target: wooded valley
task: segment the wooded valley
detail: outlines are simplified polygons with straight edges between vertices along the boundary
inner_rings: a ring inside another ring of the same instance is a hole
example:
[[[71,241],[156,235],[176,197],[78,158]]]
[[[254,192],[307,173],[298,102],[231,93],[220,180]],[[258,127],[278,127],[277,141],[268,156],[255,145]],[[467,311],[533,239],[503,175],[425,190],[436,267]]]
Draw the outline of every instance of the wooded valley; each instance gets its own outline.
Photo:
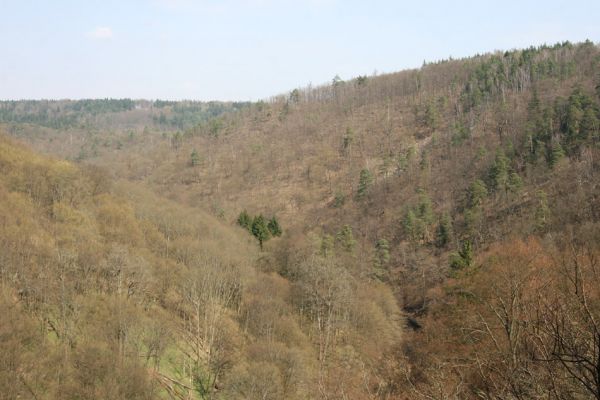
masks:
[[[123,99],[0,101],[0,399],[600,399],[600,47],[589,41],[575,44],[568,42],[427,63],[418,69],[344,80],[337,76],[326,85],[298,88],[259,102],[178,102]]]

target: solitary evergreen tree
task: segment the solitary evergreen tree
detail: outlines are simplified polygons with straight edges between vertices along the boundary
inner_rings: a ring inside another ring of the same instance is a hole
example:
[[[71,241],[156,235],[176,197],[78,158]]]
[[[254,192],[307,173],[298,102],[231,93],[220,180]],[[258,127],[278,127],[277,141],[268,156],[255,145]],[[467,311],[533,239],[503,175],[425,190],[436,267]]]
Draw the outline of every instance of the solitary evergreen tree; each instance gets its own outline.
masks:
[[[252,223],[251,230],[252,234],[258,239],[261,250],[263,247],[263,243],[270,238],[270,233],[266,223],[265,218],[261,215],[257,215],[254,219]]]

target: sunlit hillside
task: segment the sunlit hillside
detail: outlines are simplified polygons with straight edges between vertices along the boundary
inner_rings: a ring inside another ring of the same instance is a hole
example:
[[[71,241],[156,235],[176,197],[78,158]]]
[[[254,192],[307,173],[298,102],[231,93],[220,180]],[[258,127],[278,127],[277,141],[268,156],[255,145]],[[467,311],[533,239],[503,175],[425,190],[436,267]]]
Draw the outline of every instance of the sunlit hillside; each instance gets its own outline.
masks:
[[[322,86],[298,88],[258,103],[204,104],[135,102],[140,108],[93,110],[89,107],[129,107],[116,100],[85,103],[16,102],[0,104],[2,127],[13,139],[0,138],[0,247],[1,306],[10,323],[0,325],[0,390],[6,398],[341,399],[600,399],[600,290],[597,284],[600,252],[600,48],[590,41],[529,48],[426,63],[419,69],[333,81]],[[49,107],[56,114],[51,123],[39,116]]]
[[[129,182],[112,182],[104,171],[92,166],[81,167],[65,161],[42,158],[6,138],[0,138],[0,247],[0,284],[2,316],[0,327],[0,392],[3,398],[207,398],[220,397],[303,398],[310,393],[349,391],[363,397],[365,390],[383,385],[378,362],[401,335],[400,314],[390,290],[379,283],[357,281],[337,261],[321,257],[307,246],[306,255],[297,259],[289,279],[260,268],[257,247],[246,233],[199,210],[160,198],[142,186]],[[336,374],[342,360],[348,363],[343,369],[347,377],[342,379]],[[377,334],[382,338],[376,343],[365,339]]]

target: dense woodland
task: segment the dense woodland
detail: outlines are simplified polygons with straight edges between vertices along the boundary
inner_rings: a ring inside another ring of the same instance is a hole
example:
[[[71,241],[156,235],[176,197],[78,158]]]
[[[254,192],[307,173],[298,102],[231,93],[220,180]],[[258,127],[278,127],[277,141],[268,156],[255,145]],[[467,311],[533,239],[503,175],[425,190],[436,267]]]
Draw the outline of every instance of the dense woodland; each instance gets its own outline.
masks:
[[[0,399],[131,399],[600,399],[600,48],[592,43],[566,43],[425,63],[420,69],[344,80],[337,76],[327,85],[297,89],[258,103],[210,103],[116,100],[0,102],[0,264]]]

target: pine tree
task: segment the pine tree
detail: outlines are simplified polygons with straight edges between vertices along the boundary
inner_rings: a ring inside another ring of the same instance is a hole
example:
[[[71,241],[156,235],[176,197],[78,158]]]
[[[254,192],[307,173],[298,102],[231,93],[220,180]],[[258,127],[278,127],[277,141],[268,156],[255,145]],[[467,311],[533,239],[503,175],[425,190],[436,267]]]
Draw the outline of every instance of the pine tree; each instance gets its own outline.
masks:
[[[516,172],[512,172],[509,176],[509,180],[508,185],[509,190],[514,193],[518,193],[522,188],[523,184],[523,180],[522,179]]]
[[[270,233],[266,223],[265,218],[261,215],[255,217],[252,223],[251,230],[252,234],[258,239],[261,250],[263,247],[263,243],[270,238]]]
[[[237,221],[238,224],[242,227],[251,232],[252,222],[252,220],[246,210],[243,210],[239,215]]]
[[[423,150],[421,154],[421,157],[419,165],[421,170],[422,171],[426,171],[428,172],[430,167],[429,158],[428,152],[425,150]]]
[[[484,182],[478,179],[471,184],[468,191],[468,203],[469,207],[473,208],[479,206],[488,194],[487,188]]]
[[[436,231],[436,236],[435,243],[438,248],[443,248],[447,246],[452,240],[453,232],[452,223],[450,218],[448,214],[444,213],[441,217]]]
[[[580,135],[581,140],[597,139],[600,135],[600,122],[597,116],[597,111],[592,107],[588,107],[584,112],[582,118],[581,124]]]
[[[389,250],[389,242],[385,239],[379,239],[376,243],[376,252],[377,264],[380,268],[381,267],[385,265],[389,262],[390,257]]]
[[[406,213],[402,223],[404,232],[408,237],[411,241],[416,241],[421,233],[421,226],[420,222],[412,209],[409,209]]]
[[[537,198],[538,204],[535,211],[535,225],[537,231],[542,231],[546,228],[550,211],[548,204],[547,195],[544,191],[540,190],[537,194]]]
[[[332,235],[326,234],[321,239],[320,253],[322,256],[327,257],[333,254],[334,246],[334,239]]]
[[[470,267],[473,261],[473,251],[471,242],[468,240],[462,240],[461,247],[458,252],[451,255],[450,262],[450,267],[454,270],[458,270]]]
[[[540,136],[532,136],[528,136],[529,150],[528,161],[533,164],[537,164],[540,160],[540,156],[545,157],[545,144],[544,139]]]
[[[361,169],[360,174],[358,188],[357,193],[357,197],[359,200],[364,198],[367,194],[373,180],[373,177],[371,173],[368,169]]]
[[[420,196],[419,203],[417,209],[417,225],[420,237],[427,242],[431,241],[432,237],[432,232],[429,230],[434,221],[434,215],[431,201],[428,195],[423,191]]]
[[[590,97],[582,91],[581,87],[577,87],[573,91],[568,100],[566,106],[566,111],[561,119],[561,131],[565,134],[564,146],[569,155],[577,153],[581,145],[592,135],[594,131],[598,129],[598,122],[596,106]]]
[[[567,151],[571,154],[575,153],[580,144],[580,124],[583,116],[583,112],[580,107],[579,103],[577,101],[569,102],[565,119],[564,126],[566,136],[565,140]]]
[[[478,207],[473,207],[475,208],[467,209],[464,213],[464,217],[465,229],[467,236],[472,238],[477,237],[481,237],[482,232],[482,228],[483,217],[481,209]]]
[[[338,232],[336,236],[336,240],[342,249],[347,252],[353,252],[356,244],[356,240],[354,239],[352,230],[349,225],[344,225],[342,229]]]
[[[472,243],[468,240],[464,240],[461,245],[461,249],[459,251],[459,255],[462,259],[464,262],[464,266],[468,267],[472,265],[473,258],[473,254]]]
[[[559,142],[555,141],[552,146],[548,156],[548,162],[549,166],[553,168],[564,158],[565,154],[563,148]]]
[[[200,161],[200,158],[198,153],[195,148],[193,150],[190,157],[191,157],[191,164],[192,166],[196,166],[199,165]]]
[[[281,228],[276,217],[274,215],[269,221],[267,225],[268,229],[270,233],[273,237],[277,237],[281,236],[282,232]]]
[[[498,150],[495,159],[494,163],[490,169],[489,176],[492,190],[497,191],[506,191],[508,187],[509,171],[509,161],[508,159],[502,150]]]
[[[429,225],[434,222],[434,217],[431,200],[427,194],[423,192],[420,196],[418,210],[419,217],[425,225]]]
[[[431,130],[435,130],[438,126],[439,120],[439,116],[437,108],[435,103],[432,99],[432,101],[428,102],[426,106],[425,115],[425,123]]]
[[[295,104],[299,102],[300,98],[300,91],[296,88],[290,92],[289,98],[289,102],[293,104]]]

